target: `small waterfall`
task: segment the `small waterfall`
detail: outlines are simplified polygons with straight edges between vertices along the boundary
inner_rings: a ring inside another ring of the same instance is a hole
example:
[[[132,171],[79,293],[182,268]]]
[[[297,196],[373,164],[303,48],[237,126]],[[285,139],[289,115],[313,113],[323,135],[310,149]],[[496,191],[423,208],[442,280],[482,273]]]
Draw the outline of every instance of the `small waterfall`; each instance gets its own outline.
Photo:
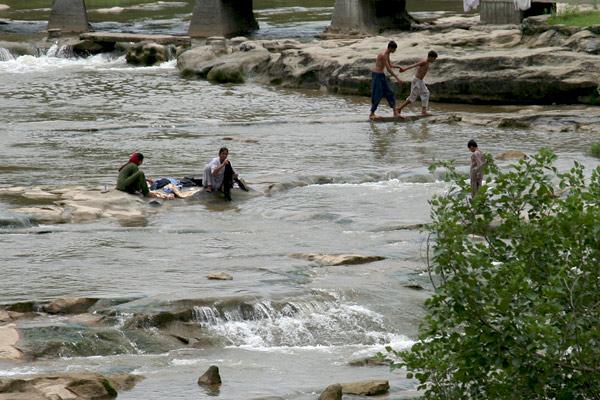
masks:
[[[4,61],[8,61],[13,60],[15,59],[8,49],[0,47],[0,62]]]
[[[193,307],[193,320],[200,324],[212,338],[219,338],[229,345],[257,347],[290,346],[309,346],[350,344],[362,344],[371,345],[388,343],[394,335],[386,326],[381,315],[358,305],[344,304],[329,300],[303,300],[280,303],[261,300],[257,303],[217,304],[211,306]]]
[[[54,43],[48,50],[46,54],[47,57],[64,58],[73,58],[74,56],[73,50],[72,46],[67,45],[63,45],[59,46],[58,43]]]

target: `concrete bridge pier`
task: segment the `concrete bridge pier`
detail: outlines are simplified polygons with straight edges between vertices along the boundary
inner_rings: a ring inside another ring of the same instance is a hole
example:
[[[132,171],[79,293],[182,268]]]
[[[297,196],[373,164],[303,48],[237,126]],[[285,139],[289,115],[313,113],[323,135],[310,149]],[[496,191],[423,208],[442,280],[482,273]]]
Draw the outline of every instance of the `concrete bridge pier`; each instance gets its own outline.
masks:
[[[252,8],[252,0],[196,0],[195,6],[190,24],[188,34],[192,37],[229,36],[246,33],[258,28],[258,23],[254,16]]]
[[[59,29],[63,33],[79,33],[88,31],[88,23],[85,0],[53,0],[52,9],[47,29]]]
[[[336,0],[334,6],[331,24],[327,32],[334,33],[342,33],[377,34],[385,30],[404,30],[410,27],[411,18],[406,10],[406,0]]]

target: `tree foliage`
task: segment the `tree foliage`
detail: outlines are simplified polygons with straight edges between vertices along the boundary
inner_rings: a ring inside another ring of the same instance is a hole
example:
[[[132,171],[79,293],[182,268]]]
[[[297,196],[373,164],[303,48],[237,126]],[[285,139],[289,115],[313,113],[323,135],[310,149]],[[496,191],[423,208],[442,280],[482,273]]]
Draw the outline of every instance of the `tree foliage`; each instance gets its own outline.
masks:
[[[447,181],[452,182],[450,191],[431,200],[432,223],[427,226],[434,240],[430,270],[439,283],[426,305],[429,312],[420,329],[419,341],[408,351],[389,350],[401,359],[393,367],[405,366],[418,379],[427,399],[600,399],[600,168],[593,171],[590,177],[584,177],[584,167],[576,162],[570,171],[561,174],[553,165],[556,156],[547,148],[530,158],[501,171],[490,158],[486,177],[487,182],[471,201],[469,185],[450,163],[442,163],[448,168]]]

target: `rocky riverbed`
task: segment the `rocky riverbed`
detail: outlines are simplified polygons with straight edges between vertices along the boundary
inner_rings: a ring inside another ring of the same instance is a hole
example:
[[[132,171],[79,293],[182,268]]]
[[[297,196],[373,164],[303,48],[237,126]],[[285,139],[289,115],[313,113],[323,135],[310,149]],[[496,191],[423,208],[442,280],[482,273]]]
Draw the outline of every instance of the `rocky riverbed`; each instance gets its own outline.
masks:
[[[528,18],[520,25],[501,26],[480,24],[477,16],[440,19],[434,24],[420,26],[409,32],[391,32],[381,36],[356,38],[325,36],[326,40],[303,43],[293,40],[271,40],[249,41],[244,38],[209,38],[205,44],[179,53],[177,66],[184,76],[201,78],[220,83],[258,81],[293,88],[307,88],[352,95],[370,95],[370,74],[376,53],[385,48],[389,40],[395,40],[399,47],[392,57],[393,64],[410,65],[426,58],[428,50],[435,50],[440,56],[431,68],[425,80],[431,92],[431,101],[482,104],[600,104],[600,26],[585,28],[573,28],[545,25],[545,16]],[[392,82],[397,98],[408,96],[413,71],[401,74],[404,83]]]

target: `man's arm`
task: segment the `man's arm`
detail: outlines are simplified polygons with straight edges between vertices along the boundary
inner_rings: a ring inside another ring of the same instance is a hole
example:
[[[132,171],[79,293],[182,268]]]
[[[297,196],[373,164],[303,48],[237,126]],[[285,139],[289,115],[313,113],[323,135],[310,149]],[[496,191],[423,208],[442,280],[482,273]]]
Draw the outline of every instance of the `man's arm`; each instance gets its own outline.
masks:
[[[402,83],[402,81],[397,74],[393,71],[391,63],[388,55],[384,60],[385,66],[388,71],[391,75],[395,77],[396,80],[400,83]]]
[[[425,64],[428,61],[424,60],[415,64],[404,68],[405,71],[410,69],[413,68],[418,67]]]

